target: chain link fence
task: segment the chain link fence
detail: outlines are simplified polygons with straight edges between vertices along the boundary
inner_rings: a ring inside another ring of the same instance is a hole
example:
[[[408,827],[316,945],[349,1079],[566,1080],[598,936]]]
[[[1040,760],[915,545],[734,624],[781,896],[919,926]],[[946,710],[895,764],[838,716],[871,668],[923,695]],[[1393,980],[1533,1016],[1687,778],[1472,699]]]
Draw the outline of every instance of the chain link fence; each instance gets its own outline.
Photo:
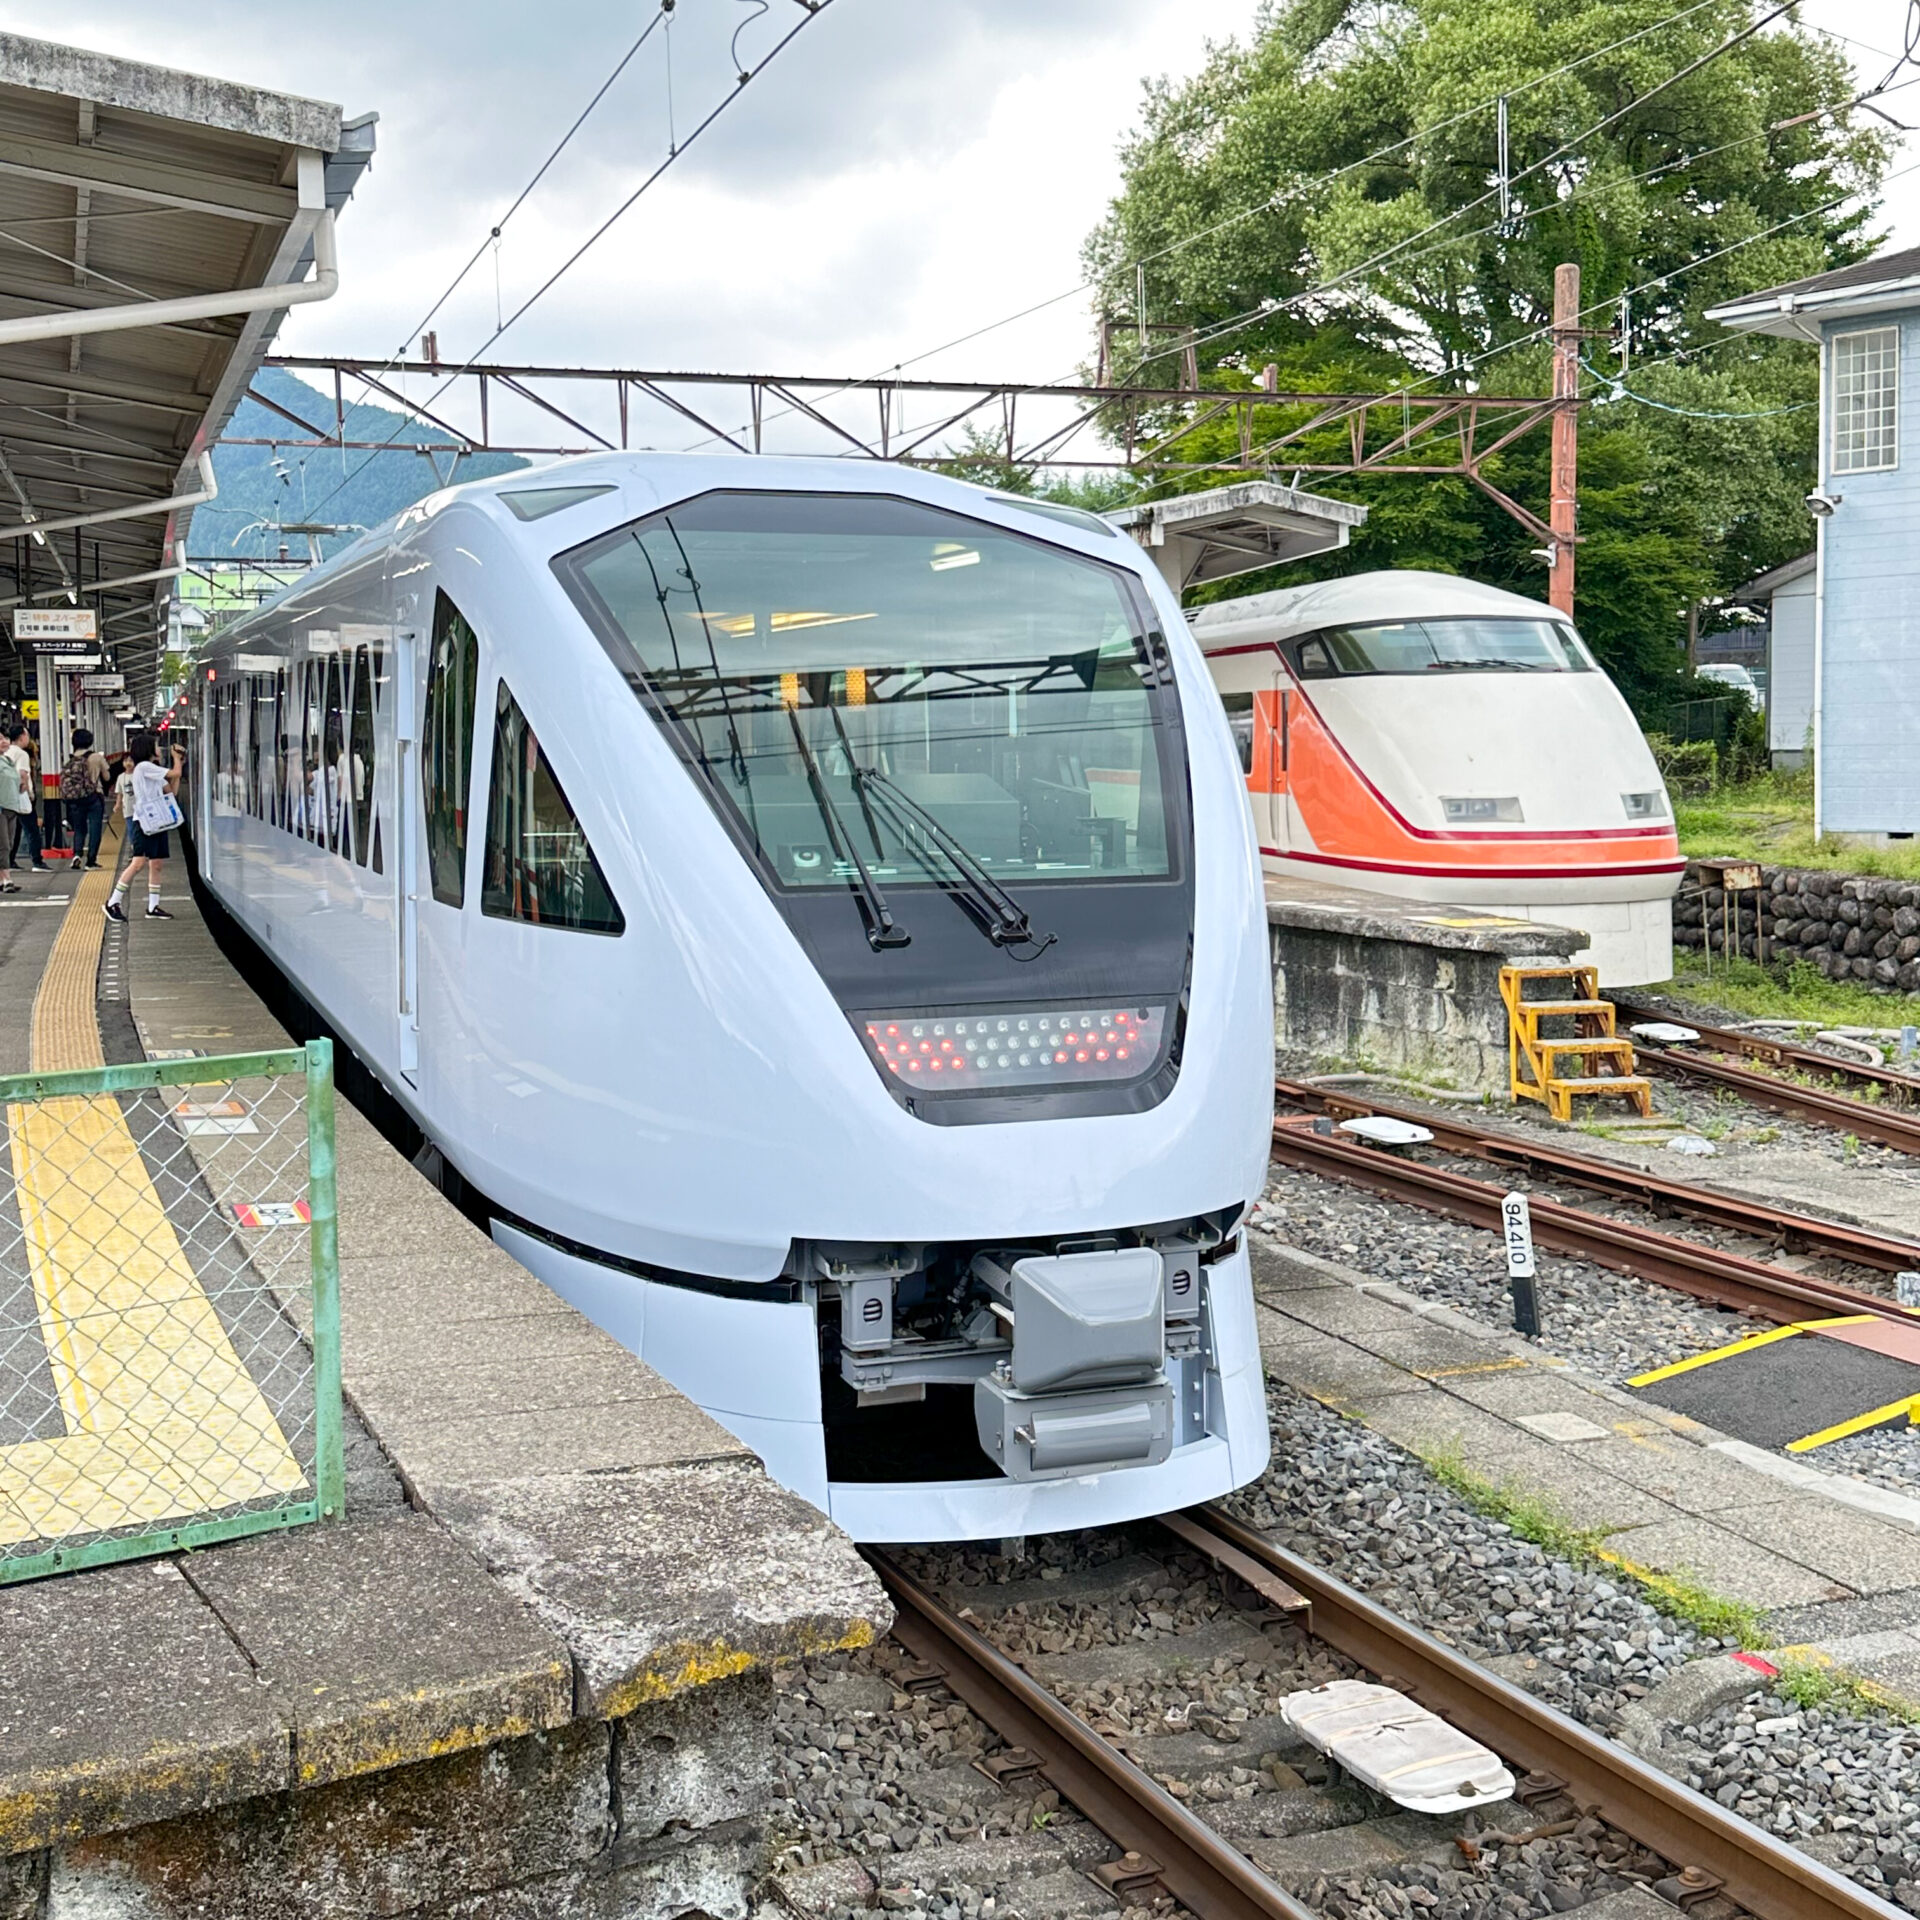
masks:
[[[0,1143],[0,1584],[184,1548],[341,1515],[343,1480],[331,1046],[322,1040],[301,1049],[0,1078],[6,1132]]]

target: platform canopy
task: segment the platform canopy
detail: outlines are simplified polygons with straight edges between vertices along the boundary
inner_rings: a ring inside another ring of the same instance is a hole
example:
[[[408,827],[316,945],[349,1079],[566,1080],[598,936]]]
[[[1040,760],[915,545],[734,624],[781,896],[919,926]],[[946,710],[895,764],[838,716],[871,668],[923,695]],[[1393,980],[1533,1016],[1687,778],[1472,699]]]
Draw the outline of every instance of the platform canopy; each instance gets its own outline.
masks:
[[[1271,480],[1259,478],[1121,509],[1107,516],[1151,552],[1162,573],[1176,591],[1339,548],[1367,518],[1367,506],[1306,492]]]
[[[98,608],[105,663],[126,674],[128,699],[145,714],[153,710],[168,609],[193,506],[212,495],[210,452],[290,306],[328,297],[337,285],[331,224],[374,152],[374,115],[345,122],[338,106],[0,32],[0,602],[10,626],[19,606]]]

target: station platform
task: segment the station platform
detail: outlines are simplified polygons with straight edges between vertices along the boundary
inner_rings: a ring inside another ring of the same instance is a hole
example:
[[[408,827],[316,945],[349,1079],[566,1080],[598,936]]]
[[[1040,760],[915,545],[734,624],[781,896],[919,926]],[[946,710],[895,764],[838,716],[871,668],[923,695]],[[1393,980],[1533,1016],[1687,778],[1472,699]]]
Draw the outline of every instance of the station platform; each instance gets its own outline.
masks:
[[[817,1511],[771,1482],[746,1448],[491,1244],[342,1099],[336,1125],[346,1475],[344,1516],[187,1552],[0,1587],[0,1913],[144,1914],[354,1916],[408,1909],[469,1914],[742,1915],[759,1870],[772,1762],[770,1665],[805,1653],[865,1644],[887,1628],[891,1609],[863,1560]],[[234,1123],[158,1102],[155,1122],[189,1134],[193,1166],[174,1179],[157,1163],[134,1101],[107,1096],[79,1116],[92,1131],[87,1175],[11,1111],[11,1174],[0,1200],[25,1220],[47,1349],[44,1380],[24,1361],[0,1381],[0,1535],[34,1524],[13,1499],[50,1447],[74,1452],[66,1493],[106,1527],[125,1488],[88,1466],[74,1327],[110,1352],[102,1314],[167,1315],[217,1361],[196,1430],[216,1436],[194,1465],[141,1497],[174,1522],[302,1472],[275,1355],[298,1346],[303,1293],[259,1260],[261,1301],[202,1302],[213,1211],[270,1230],[279,1201],[257,1189],[283,1117],[264,1101]],[[225,960],[170,862],[166,919],[111,926],[101,912],[112,874],[22,874],[27,891],[0,899],[0,1072],[286,1048],[292,1042]],[[94,1210],[108,1209],[152,1255],[120,1293],[59,1317],[87,1270],[69,1251]],[[144,1445],[139,1396],[109,1412]],[[281,1333],[241,1338],[245,1314],[271,1317]],[[30,1276],[0,1261],[0,1289],[22,1290]]]
[[[1272,947],[1277,1046],[1284,1052],[1363,1066],[1468,1091],[1506,1091],[1508,1075],[1508,1018],[1499,987],[1500,968],[1509,963],[1576,960],[1590,943],[1585,932],[1474,908],[1414,901],[1291,875],[1266,879],[1266,904]]]

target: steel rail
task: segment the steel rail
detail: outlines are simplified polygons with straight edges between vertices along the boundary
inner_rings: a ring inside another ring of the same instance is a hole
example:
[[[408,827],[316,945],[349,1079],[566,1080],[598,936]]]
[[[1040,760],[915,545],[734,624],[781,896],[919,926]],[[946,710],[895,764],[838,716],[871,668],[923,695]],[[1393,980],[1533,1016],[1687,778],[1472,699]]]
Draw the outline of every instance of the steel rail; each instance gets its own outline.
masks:
[[[1002,1653],[917,1584],[890,1555],[868,1548],[868,1555],[897,1606],[893,1633],[908,1649],[938,1671],[950,1690],[1013,1745],[1027,1749],[1048,1781],[1090,1821],[1136,1860],[1139,1878],[1153,1877],[1202,1920],[1315,1920],[1314,1916]]]
[[[1734,1054],[1773,1065],[1819,1073],[1846,1084],[1889,1089],[1920,1105],[1920,1076],[1846,1060],[1806,1046],[1740,1030],[1709,1026],[1690,1019],[1680,1022],[1698,1034],[1697,1045],[1715,1053]],[[1677,1016],[1614,994],[1608,996],[1626,1023],[1674,1023]]]
[[[1784,1843],[1392,1614],[1334,1576],[1297,1557],[1212,1506],[1163,1518],[1159,1524],[1270,1599],[1274,1581],[1310,1602],[1309,1630],[1318,1638],[1492,1748],[1505,1760],[1558,1781],[1573,1800],[1673,1865],[1699,1893],[1719,1892],[1765,1920],[1891,1920],[1897,1911],[1810,1856]]]
[[[1529,1208],[1535,1242],[1547,1249],[1682,1291],[1744,1313],[1784,1324],[1839,1314],[1870,1313],[1903,1323],[1920,1317],[1920,1311],[1904,1309],[1887,1298],[1809,1276],[1786,1274],[1761,1262],[1537,1197]],[[1481,1227],[1499,1230],[1502,1188],[1457,1173],[1424,1165],[1333,1133],[1319,1134],[1300,1122],[1275,1121],[1272,1155],[1288,1164],[1344,1180]]]
[[[1920,1270],[1920,1244],[1669,1179],[1645,1171],[1521,1138],[1509,1132],[1466,1126],[1432,1113],[1385,1103],[1335,1087],[1277,1079],[1275,1092],[1287,1103],[1339,1118],[1381,1116],[1416,1124],[1432,1132],[1437,1146],[1444,1151],[1523,1168],[1531,1173],[1644,1204],[1661,1213],[1677,1214],[1774,1242],[1787,1250],[1822,1254],[1885,1271]]]
[[[1668,1079],[1699,1082],[1727,1090],[1769,1110],[1848,1132],[1862,1140],[1920,1157],[1920,1114],[1815,1088],[1803,1087],[1772,1074],[1692,1051],[1694,1045],[1822,1075],[1855,1085],[1897,1092],[1910,1097],[1920,1094],[1920,1079],[1841,1061],[1815,1050],[1688,1022],[1700,1036],[1699,1043],[1636,1048],[1639,1070]],[[1628,1019],[1668,1017],[1634,1003],[1616,1000],[1616,1007]]]

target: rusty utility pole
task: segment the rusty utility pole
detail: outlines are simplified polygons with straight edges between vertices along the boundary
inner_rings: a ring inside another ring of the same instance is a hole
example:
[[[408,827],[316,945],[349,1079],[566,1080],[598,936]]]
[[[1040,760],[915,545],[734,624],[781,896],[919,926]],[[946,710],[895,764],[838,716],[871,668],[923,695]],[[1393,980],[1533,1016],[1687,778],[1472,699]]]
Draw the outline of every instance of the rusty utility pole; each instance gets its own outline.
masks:
[[[1580,319],[1580,267],[1568,262],[1555,269],[1553,317],[1553,397],[1559,405],[1552,422],[1550,500],[1551,545],[1549,603],[1571,618],[1574,610]]]

